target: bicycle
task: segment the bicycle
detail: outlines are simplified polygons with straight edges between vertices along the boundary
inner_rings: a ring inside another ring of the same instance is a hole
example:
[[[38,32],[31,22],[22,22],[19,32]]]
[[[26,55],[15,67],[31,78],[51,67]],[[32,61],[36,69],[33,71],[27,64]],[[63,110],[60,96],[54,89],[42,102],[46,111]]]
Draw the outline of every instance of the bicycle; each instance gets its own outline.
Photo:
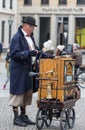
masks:
[[[78,68],[76,78],[77,76],[77,81],[76,81],[79,87],[81,88],[85,88],[85,65],[83,65]]]

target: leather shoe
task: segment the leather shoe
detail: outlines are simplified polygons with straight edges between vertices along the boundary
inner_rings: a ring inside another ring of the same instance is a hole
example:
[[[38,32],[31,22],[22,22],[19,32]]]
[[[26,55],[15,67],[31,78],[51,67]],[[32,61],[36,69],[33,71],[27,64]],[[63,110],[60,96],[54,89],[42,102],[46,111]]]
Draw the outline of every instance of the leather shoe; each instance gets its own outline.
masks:
[[[35,125],[36,123],[30,120],[27,115],[21,115],[21,117],[23,121],[24,122],[28,124],[29,125]]]
[[[16,125],[20,126],[25,127],[28,125],[26,122],[24,122],[20,116],[18,116],[14,118],[13,124]]]

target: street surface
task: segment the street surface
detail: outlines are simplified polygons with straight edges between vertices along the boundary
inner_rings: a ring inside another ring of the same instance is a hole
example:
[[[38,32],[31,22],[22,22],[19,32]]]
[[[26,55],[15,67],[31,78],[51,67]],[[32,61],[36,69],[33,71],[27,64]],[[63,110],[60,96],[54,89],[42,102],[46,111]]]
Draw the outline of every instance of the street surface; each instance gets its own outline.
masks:
[[[6,76],[5,59],[5,54],[3,54],[2,59],[2,61],[0,61],[0,130],[37,130],[36,125],[34,126],[28,125],[30,126],[24,127],[14,126],[13,123],[13,114],[11,106],[8,105],[9,95],[9,87],[10,83],[8,83],[6,89],[4,90],[2,89],[4,84],[6,80]],[[85,130],[85,89],[81,89],[81,99],[78,100],[75,105],[74,110],[75,108],[76,118],[74,128],[70,130]],[[37,93],[36,93],[34,94],[33,95],[33,100],[32,105],[28,106],[27,109],[27,114],[31,120],[36,121],[36,116],[38,108],[37,107],[36,101],[38,97]],[[44,126],[43,130],[60,130],[60,128],[59,119],[58,121],[54,118],[52,121],[52,122],[51,126],[47,128],[45,127]],[[85,64],[85,55],[83,55],[83,64]]]

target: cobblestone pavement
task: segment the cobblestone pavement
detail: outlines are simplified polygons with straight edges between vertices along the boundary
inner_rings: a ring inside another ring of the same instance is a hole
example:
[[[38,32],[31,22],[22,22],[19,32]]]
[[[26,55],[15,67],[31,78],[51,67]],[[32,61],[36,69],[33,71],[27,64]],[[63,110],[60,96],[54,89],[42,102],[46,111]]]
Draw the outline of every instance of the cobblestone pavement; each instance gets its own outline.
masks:
[[[35,124],[35,126],[30,125],[26,127],[22,127],[16,126],[13,125],[13,115],[11,106],[8,106],[8,97],[4,97],[0,98],[0,130],[38,130]],[[74,110],[75,108],[76,118],[74,128],[70,130],[85,130],[85,98],[82,98],[78,100],[75,105]],[[36,102],[37,98],[35,97],[34,96],[32,105],[27,107],[27,115],[29,115],[30,119],[33,119],[31,120],[36,121],[36,116],[38,108],[37,107]],[[55,119],[53,119],[52,122],[51,126],[47,128],[45,127],[41,130],[60,130],[60,126],[59,122],[60,124],[59,120]],[[67,130],[69,130],[68,128]]]
[[[3,58],[2,62],[0,62],[0,130],[38,130],[35,124],[35,126],[28,125],[27,127],[23,127],[15,126],[13,124],[13,114],[11,106],[8,105],[9,93],[9,84],[8,82],[6,90],[3,90],[2,87],[6,79],[6,70],[4,64],[5,64],[4,61],[4,55]],[[80,99],[76,102],[74,107],[76,115],[76,118],[74,128],[70,130],[85,130],[85,89],[83,89],[81,94],[81,99]],[[36,102],[38,95],[37,97],[37,93],[33,95],[33,98],[32,105],[28,106],[27,109],[27,114],[31,120],[36,121],[36,115],[38,110]],[[47,128],[45,127],[44,126],[43,130],[60,130],[60,121],[54,118],[52,121],[52,122],[51,126]],[[85,56],[84,56],[83,60],[84,61],[85,61]],[[71,129],[66,129],[69,130]],[[82,62],[84,63],[85,63],[85,62]]]

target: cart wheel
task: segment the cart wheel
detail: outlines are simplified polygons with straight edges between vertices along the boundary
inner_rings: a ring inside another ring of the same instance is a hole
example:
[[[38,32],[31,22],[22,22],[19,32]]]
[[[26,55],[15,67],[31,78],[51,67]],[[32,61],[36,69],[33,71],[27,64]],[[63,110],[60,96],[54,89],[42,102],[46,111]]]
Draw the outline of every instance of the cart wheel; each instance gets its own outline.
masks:
[[[78,75],[78,80],[77,78],[78,82],[78,86],[81,88],[85,88],[85,71],[81,71]]]
[[[67,113],[68,119],[68,124],[69,128],[73,128],[75,123],[75,110],[72,108],[70,108]]]
[[[45,123],[48,128],[51,124],[52,120],[52,110],[46,110],[46,114]]]
[[[43,109],[39,109],[36,116],[36,125],[39,130],[42,129],[42,128],[44,124],[44,118],[43,113]]]
[[[67,114],[66,110],[63,110],[60,115],[60,124],[61,130],[67,130],[68,123],[67,122]]]

